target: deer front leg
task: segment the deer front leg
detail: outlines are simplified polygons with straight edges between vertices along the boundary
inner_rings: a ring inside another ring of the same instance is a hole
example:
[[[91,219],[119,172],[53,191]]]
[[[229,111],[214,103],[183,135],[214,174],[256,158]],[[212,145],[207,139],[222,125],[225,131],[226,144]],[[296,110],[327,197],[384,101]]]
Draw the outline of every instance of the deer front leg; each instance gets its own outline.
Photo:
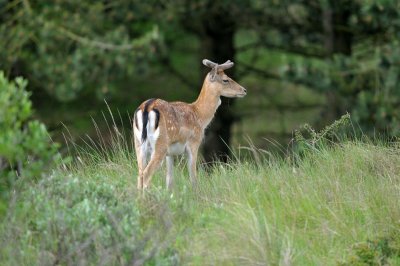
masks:
[[[166,169],[167,167],[166,183],[167,189],[170,189],[172,187],[173,179],[173,174],[174,160],[173,156],[166,156]]]
[[[199,147],[200,144],[197,142],[191,142],[193,143],[189,143],[187,151],[188,159],[188,167],[190,179],[192,183],[193,186],[196,185],[197,179],[197,170],[196,168],[198,151]]]

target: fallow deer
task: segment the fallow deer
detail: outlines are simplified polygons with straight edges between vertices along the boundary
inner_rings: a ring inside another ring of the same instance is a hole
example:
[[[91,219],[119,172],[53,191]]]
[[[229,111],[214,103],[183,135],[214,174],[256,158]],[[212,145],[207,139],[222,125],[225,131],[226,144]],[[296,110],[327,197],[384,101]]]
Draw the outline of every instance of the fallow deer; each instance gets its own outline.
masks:
[[[223,71],[230,68],[235,64],[229,60],[220,65],[204,58],[203,64],[212,69],[205,78],[201,91],[196,101],[192,103],[176,102],[168,102],[161,99],[151,99],[144,102],[135,111],[133,123],[135,148],[137,157],[139,173],[137,183],[137,189],[144,189],[149,186],[152,176],[166,157],[166,166],[167,170],[166,181],[167,188],[171,187],[173,179],[173,167],[174,161],[173,156],[182,154],[186,152],[188,159],[188,166],[190,178],[193,184],[196,182],[196,163],[199,147],[203,139],[205,130],[213,118],[215,113],[221,102],[220,97],[244,97],[247,90],[225,74]]]

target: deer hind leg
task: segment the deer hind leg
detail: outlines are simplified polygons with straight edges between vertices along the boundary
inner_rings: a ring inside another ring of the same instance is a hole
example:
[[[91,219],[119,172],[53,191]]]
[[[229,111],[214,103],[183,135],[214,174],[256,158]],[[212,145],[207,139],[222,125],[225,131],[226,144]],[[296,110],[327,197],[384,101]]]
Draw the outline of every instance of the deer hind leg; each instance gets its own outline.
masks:
[[[138,167],[137,187],[137,189],[142,189],[143,185],[142,173],[143,171],[143,163],[145,154],[142,154],[140,144],[140,140],[137,139],[135,135],[134,139],[136,156]]]
[[[173,179],[173,174],[174,160],[173,156],[166,156],[166,170],[167,168],[166,183],[167,189],[170,189],[172,187]]]
[[[144,188],[145,180],[145,176],[149,176],[147,175],[149,174],[145,175],[145,170],[149,167],[147,167],[150,163],[152,161],[148,162],[152,148],[148,142],[140,143],[140,141],[135,141],[135,147],[137,155],[138,167],[138,174],[137,187],[138,189],[142,189]],[[162,163],[162,158],[161,161]]]
[[[149,152],[148,149],[148,143],[146,142],[142,143],[141,139],[142,123],[142,111],[138,109],[135,113],[133,126],[134,130],[134,141],[138,167],[137,188],[142,190],[143,186],[143,171],[146,166]]]
[[[145,152],[144,154],[141,148],[140,140],[137,140],[136,136],[134,140],[135,144],[135,148],[137,160],[138,168],[137,187],[138,189],[142,189],[143,187],[143,170],[145,166],[146,156]]]
[[[161,146],[156,146],[153,150],[150,161],[149,162],[145,168],[142,173],[143,183],[143,189],[146,189],[149,185],[152,177],[155,171],[160,167],[163,160],[166,157],[167,149]]]
[[[150,183],[153,174],[160,166],[165,157],[167,152],[167,148],[164,144],[166,140],[166,136],[163,134],[160,135],[160,128],[158,124],[159,120],[159,111],[155,109],[150,111],[149,112],[148,117],[147,138],[146,145],[147,143],[146,154],[151,153],[150,160],[147,165],[143,164],[144,167],[142,173],[142,184],[143,184],[142,188],[144,189],[148,187]]]

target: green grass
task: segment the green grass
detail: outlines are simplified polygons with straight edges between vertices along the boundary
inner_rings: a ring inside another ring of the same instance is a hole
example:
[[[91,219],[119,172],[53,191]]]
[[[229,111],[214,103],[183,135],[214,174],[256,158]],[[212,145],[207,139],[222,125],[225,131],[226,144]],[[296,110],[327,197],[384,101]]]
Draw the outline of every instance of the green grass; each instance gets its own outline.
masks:
[[[183,161],[177,164],[174,191],[165,191],[164,171],[160,171],[153,179],[151,189],[142,194],[136,190],[136,164],[134,156],[125,144],[117,143],[112,150],[102,150],[85,154],[81,151],[74,163],[53,171],[50,175],[37,183],[22,180],[23,186],[17,190],[10,202],[10,207],[0,226],[0,265],[126,265],[179,265],[361,265],[400,265],[400,146],[376,145],[354,141],[348,141],[340,144],[322,145],[318,149],[306,152],[301,158],[293,155],[285,159],[265,154],[258,154],[263,159],[257,160],[237,158],[228,164],[217,165],[210,172],[200,168],[198,186],[192,190]]]

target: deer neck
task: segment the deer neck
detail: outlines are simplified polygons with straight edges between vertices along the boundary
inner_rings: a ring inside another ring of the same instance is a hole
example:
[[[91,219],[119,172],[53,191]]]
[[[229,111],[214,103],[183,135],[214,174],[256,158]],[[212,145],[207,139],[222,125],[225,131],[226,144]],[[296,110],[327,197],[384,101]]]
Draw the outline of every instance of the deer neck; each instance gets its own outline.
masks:
[[[197,113],[199,119],[203,125],[203,128],[206,128],[213,118],[217,109],[221,103],[220,96],[218,93],[213,92],[213,91],[209,86],[208,82],[205,82],[197,99],[193,104]]]

